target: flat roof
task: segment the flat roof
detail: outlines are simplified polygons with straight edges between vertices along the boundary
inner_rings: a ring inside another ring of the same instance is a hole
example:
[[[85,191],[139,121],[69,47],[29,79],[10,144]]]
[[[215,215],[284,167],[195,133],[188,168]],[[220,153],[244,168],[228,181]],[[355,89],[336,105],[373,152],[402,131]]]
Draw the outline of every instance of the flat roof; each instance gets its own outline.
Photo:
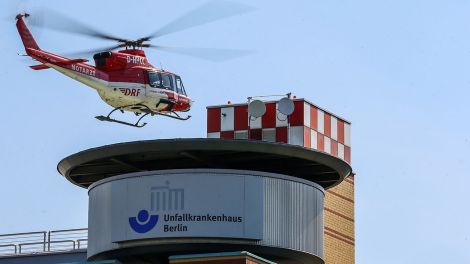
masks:
[[[86,188],[95,182],[109,177],[136,172],[177,169],[206,168],[247,170],[276,173],[296,177],[317,183],[326,189],[336,185],[352,173],[352,168],[347,162],[326,153],[303,147],[288,144],[242,139],[223,139],[191,138],[189,139],[163,139],[128,142],[102,146],[82,151],[67,157],[60,161],[57,167],[58,171],[71,182],[81,187]]]

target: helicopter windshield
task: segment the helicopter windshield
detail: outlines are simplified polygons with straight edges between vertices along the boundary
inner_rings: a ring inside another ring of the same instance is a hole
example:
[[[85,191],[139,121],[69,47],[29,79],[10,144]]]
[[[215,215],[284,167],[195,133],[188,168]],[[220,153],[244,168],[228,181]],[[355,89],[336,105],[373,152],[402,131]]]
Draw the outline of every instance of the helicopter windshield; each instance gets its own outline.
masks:
[[[177,93],[181,94],[186,95],[186,93],[182,82],[180,77],[176,75],[175,76],[176,87]]]
[[[174,82],[172,76],[173,75],[162,73],[149,71],[148,73],[149,85],[153,87],[161,88],[169,90],[175,91],[174,86]]]
[[[163,88],[174,91],[176,89],[174,89],[171,75],[167,74],[160,74],[162,79],[162,84]]]
[[[154,87],[161,88],[174,91],[178,93],[179,94],[186,95],[185,89],[181,79],[180,76],[175,75],[171,74],[148,71],[149,86]]]

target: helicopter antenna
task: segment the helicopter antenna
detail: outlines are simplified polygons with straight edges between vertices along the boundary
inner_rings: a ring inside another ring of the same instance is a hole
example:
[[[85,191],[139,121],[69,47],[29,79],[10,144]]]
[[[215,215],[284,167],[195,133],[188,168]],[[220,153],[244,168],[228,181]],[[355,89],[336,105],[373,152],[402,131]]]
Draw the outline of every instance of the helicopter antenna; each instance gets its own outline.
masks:
[[[162,65],[162,62],[160,60],[159,64],[160,62],[160,66],[161,70],[165,71],[164,70],[164,69]]]

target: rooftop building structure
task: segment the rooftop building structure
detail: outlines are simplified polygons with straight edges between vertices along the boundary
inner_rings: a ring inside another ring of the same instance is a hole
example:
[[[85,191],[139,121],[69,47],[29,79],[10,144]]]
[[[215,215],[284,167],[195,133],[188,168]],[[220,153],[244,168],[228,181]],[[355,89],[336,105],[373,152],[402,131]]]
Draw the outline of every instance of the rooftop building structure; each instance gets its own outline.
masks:
[[[293,99],[292,111],[286,114],[280,101],[258,102],[254,113],[248,104],[230,104],[207,107],[207,138],[151,140],[119,143],[85,150],[66,157],[58,165],[58,171],[71,183],[89,191],[89,220],[87,229],[65,230],[4,235],[0,239],[0,263],[40,264],[45,263],[98,263],[102,264],[175,263],[308,263],[316,264],[354,263],[354,177],[350,163],[351,157],[350,122],[314,105],[303,99]]]

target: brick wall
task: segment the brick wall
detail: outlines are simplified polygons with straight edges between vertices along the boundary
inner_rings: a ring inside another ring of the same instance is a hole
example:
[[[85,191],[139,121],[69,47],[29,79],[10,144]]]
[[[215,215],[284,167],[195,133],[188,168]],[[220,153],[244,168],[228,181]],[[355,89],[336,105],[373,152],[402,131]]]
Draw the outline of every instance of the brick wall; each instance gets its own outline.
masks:
[[[324,225],[325,230],[324,233],[324,258],[326,264],[351,264],[355,263],[355,242],[354,219],[354,177],[349,177],[340,184],[326,191],[325,198]]]

